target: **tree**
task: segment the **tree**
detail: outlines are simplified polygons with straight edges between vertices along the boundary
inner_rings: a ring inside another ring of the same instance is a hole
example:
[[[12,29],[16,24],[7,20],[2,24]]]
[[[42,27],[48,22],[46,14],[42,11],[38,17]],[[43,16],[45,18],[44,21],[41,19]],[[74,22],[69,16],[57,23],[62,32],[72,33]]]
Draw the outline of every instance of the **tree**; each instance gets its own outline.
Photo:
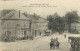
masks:
[[[60,17],[57,17],[55,20],[57,28],[57,31],[60,33],[64,32],[64,26],[65,28],[64,23],[64,19]]]
[[[69,30],[68,30],[71,34],[71,23],[72,23],[76,22],[79,16],[78,17],[77,11],[70,11],[72,12],[68,12],[65,14],[65,18],[66,17]]]
[[[63,18],[62,18],[56,13],[53,14],[55,15],[49,15],[47,18],[48,22],[49,20],[48,27],[48,28],[52,30],[54,32],[59,32],[59,33],[63,32],[64,26],[63,27],[64,23]]]
[[[52,29],[53,27],[53,20],[51,15],[50,14],[47,18],[48,22],[49,21],[48,25],[48,29]]]

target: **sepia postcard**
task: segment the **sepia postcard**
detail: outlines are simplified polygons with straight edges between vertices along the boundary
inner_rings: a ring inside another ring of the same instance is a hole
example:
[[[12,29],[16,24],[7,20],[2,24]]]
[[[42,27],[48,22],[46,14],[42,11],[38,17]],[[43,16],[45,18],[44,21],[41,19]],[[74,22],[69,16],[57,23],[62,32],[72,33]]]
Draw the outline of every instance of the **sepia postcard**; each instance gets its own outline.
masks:
[[[0,51],[80,51],[80,0],[0,0]]]

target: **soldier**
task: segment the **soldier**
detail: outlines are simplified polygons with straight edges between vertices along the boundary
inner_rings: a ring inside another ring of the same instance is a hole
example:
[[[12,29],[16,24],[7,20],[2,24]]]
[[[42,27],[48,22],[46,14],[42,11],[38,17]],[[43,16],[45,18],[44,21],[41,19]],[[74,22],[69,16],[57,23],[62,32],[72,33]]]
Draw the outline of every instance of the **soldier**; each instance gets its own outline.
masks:
[[[60,44],[58,40],[56,45],[58,49]]]
[[[75,46],[75,40],[71,39],[71,43],[70,43],[72,48],[76,47]]]
[[[54,44],[51,40],[50,45],[50,49],[52,49],[54,45]]]
[[[79,41],[77,39],[75,43],[75,48],[79,48]]]
[[[50,45],[51,50],[53,48],[54,49],[55,48],[54,44],[54,40],[52,36],[51,40]]]

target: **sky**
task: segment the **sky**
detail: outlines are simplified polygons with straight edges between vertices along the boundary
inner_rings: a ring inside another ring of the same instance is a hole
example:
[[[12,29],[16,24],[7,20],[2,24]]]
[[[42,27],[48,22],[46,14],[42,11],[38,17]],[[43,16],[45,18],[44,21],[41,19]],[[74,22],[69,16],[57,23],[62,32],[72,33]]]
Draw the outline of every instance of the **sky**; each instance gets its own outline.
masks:
[[[45,18],[47,17],[47,15],[54,14],[56,11],[60,16],[64,16],[66,14],[66,12],[73,11],[74,10],[74,11],[78,11],[78,14],[80,16],[80,0],[5,0],[4,2],[3,0],[0,0],[0,10],[2,10],[2,9],[16,9],[16,10],[21,10],[22,12],[24,11],[30,14],[33,14],[36,13],[37,15],[40,15],[40,16]],[[51,7],[29,7],[29,6],[43,6],[43,5],[39,5],[39,4],[44,4],[44,6],[51,6]],[[33,4],[31,5],[31,4]],[[37,4],[37,5],[36,5]],[[53,7],[52,7],[53,6]]]

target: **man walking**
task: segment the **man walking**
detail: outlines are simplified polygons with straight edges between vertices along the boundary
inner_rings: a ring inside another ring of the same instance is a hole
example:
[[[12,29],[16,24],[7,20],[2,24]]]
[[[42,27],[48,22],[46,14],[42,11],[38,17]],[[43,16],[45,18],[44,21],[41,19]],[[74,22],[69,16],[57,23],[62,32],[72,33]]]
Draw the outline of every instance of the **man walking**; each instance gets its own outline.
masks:
[[[50,49],[54,48],[53,47],[53,42],[51,40],[50,45]]]
[[[50,49],[53,49],[54,47],[54,40],[55,39],[51,38],[50,47]]]

